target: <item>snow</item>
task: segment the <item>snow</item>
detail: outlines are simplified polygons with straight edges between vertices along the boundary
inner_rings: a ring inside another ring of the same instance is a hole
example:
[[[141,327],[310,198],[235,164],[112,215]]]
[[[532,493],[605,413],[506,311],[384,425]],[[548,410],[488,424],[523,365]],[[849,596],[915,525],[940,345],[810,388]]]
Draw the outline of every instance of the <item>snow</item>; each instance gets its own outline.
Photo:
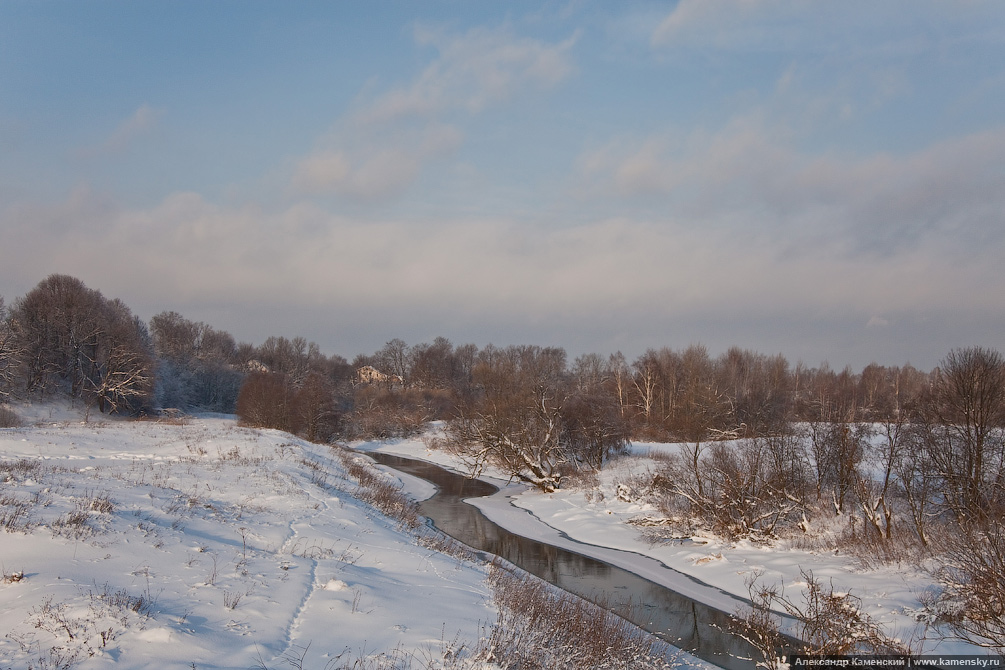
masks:
[[[695,536],[691,541],[651,543],[638,527],[626,523],[630,518],[658,514],[654,508],[640,502],[627,502],[618,498],[618,484],[646,472],[652,465],[649,453],[676,450],[676,445],[649,443],[633,445],[632,453],[605,466],[597,489],[565,489],[545,494],[524,485],[513,485],[496,475],[494,482],[503,488],[494,496],[470,501],[497,524],[517,533],[611,563],[730,614],[741,610],[748,592],[746,581],[755,575],[760,583],[783,585],[786,594],[798,603],[803,585],[799,568],[810,571],[828,589],[832,583],[835,592],[849,592],[861,599],[864,610],[883,626],[885,633],[910,645],[915,653],[983,654],[987,652],[957,640],[947,639],[918,621],[923,608],[919,597],[936,586],[930,576],[918,566],[903,563],[865,570],[852,557],[798,549],[783,541],[768,545],[746,541],[728,542],[714,536]],[[429,435],[424,439],[361,443],[353,446],[363,451],[377,451],[429,461],[463,472],[463,466],[447,453],[431,447]]]
[[[477,641],[484,625],[496,620],[484,566],[463,562],[421,546],[396,523],[355,498],[329,448],[301,441],[281,432],[243,429],[231,418],[201,417],[180,424],[105,420],[66,408],[35,408],[31,427],[0,430],[0,460],[24,466],[0,471],[0,496],[31,502],[31,532],[0,532],[0,565],[6,578],[0,585],[0,667],[60,667],[63,661],[75,668],[212,668],[287,667],[289,659],[302,659],[303,667],[324,667],[342,653],[341,661],[404,649],[432,659],[454,640]],[[319,464],[328,475],[324,479],[304,463]],[[99,512],[103,495],[111,505]]]
[[[17,410],[30,426],[0,430],[0,515],[18,500],[30,508],[32,528],[28,533],[0,530],[0,669],[34,667],[106,668],[284,668],[296,659],[306,668],[402,650],[432,659],[454,644],[475,643],[496,617],[484,565],[468,563],[421,546],[409,532],[351,495],[354,489],[329,447],[307,443],[280,432],[244,429],[228,416],[201,416],[178,422],[113,421],[72,407],[31,406]],[[921,570],[903,565],[868,571],[858,569],[848,557],[706,537],[693,542],[652,545],[626,520],[655,511],[642,504],[618,499],[616,486],[649,468],[646,458],[621,458],[603,472],[597,489],[562,490],[547,495],[495,478],[502,491],[476,503],[494,521],[518,533],[604,560],[728,612],[737,611],[751,573],[798,592],[801,567],[857,596],[887,631],[909,641],[923,635],[912,614],[920,608],[919,594],[933,584]],[[459,467],[447,453],[430,448],[428,438],[352,445]],[[975,653],[962,644],[932,638],[915,643],[916,652]],[[427,499],[436,489],[426,481],[395,472],[415,499]],[[668,447],[646,444],[639,452]]]

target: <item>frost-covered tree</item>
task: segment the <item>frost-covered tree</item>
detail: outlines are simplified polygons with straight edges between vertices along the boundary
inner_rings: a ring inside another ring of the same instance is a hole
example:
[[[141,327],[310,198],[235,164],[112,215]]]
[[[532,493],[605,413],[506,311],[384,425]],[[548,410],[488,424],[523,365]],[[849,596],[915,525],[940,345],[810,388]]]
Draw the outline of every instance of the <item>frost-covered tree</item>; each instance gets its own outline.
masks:
[[[124,409],[134,410],[149,404],[154,386],[154,364],[150,339],[146,327],[141,320],[134,316],[125,304],[116,299],[103,303],[104,330],[92,363],[94,372],[88,377],[88,392],[95,398],[100,412],[116,412]]]
[[[2,296],[0,296],[0,401],[9,397],[13,390],[15,378],[15,369],[17,361],[17,351],[6,307]]]
[[[213,328],[204,323],[191,321],[176,312],[170,311],[158,314],[151,319],[150,328],[158,369],[157,402],[160,407],[198,408],[232,413],[244,374],[240,361],[240,349],[231,334]]]
[[[60,389],[67,391],[72,397],[85,399],[95,403],[101,411],[136,411],[149,402],[153,386],[153,361],[150,341],[144,326],[120,300],[107,300],[99,291],[87,288],[79,279],[64,275],[51,275],[15,303],[9,318],[9,326],[16,355],[16,375],[20,386],[28,393],[47,393]]]
[[[530,483],[546,491],[553,491],[561,484],[562,468],[570,459],[569,450],[563,440],[562,408],[567,396],[565,381],[565,353],[564,349],[529,346],[516,346],[500,349],[490,346],[481,351],[473,372],[474,380],[479,390],[477,396],[460,407],[456,417],[448,423],[448,441],[475,474],[489,464],[513,478]]]

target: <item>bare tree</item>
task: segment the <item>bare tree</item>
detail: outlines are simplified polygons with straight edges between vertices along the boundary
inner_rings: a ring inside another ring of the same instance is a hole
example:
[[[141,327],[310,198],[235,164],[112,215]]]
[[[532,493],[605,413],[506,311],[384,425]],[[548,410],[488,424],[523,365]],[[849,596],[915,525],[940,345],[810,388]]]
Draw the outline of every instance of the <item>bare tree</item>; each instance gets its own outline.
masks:
[[[839,515],[845,513],[847,500],[853,496],[860,481],[859,467],[864,457],[871,431],[871,426],[867,424],[855,424],[839,421],[837,422],[815,422],[810,424],[810,450],[816,477],[817,498],[820,499],[825,490],[829,491],[835,514]]]
[[[893,530],[894,508],[893,501],[898,473],[898,464],[904,463],[904,452],[909,444],[909,426],[906,413],[898,412],[886,415],[886,419],[878,424],[877,431],[882,438],[875,447],[867,447],[866,461],[872,464],[871,471],[879,474],[877,479],[863,476],[859,478],[858,489],[859,501],[865,520],[880,538],[891,539]]]
[[[664,360],[668,354],[673,354],[667,350],[657,351],[649,349],[633,363],[632,383],[634,387],[638,411],[647,428],[652,431],[658,417],[657,398],[661,385],[661,379],[665,366]]]
[[[16,303],[10,317],[12,336],[19,353],[18,374],[26,392],[45,393],[62,384],[72,397],[93,400],[102,411],[136,410],[147,402],[152,388],[152,354],[150,340],[143,325],[120,300],[105,300],[100,292],[88,288],[78,279],[64,275],[50,275]]]
[[[146,326],[119,300],[105,302],[103,309],[103,330],[93,357],[90,361],[92,372],[86,378],[88,391],[96,400],[99,410],[113,412],[138,409],[148,402],[152,396],[154,384],[154,368],[152,348]]]
[[[406,342],[397,337],[387,342],[383,348],[374,354],[377,368],[382,372],[398,379],[403,384],[409,383],[409,348]]]
[[[933,387],[924,404],[927,420],[930,458],[944,482],[943,492],[947,504],[961,521],[968,522],[996,516],[1005,505],[1005,360],[999,352],[978,347],[950,351],[937,370]]]
[[[578,462],[598,471],[613,456],[624,451],[629,441],[629,424],[621,414],[616,398],[599,388],[577,390],[566,399],[560,411],[563,432],[561,440],[567,447],[569,455]]]
[[[101,295],[87,288],[80,280],[64,275],[51,275],[15,303],[11,313],[11,324],[17,345],[20,350],[19,372],[25,391],[43,393],[50,392],[57,381],[67,382],[71,396],[79,396],[83,383],[87,356],[97,345],[97,338],[100,328],[97,317]]]
[[[509,476],[532,484],[546,491],[553,491],[561,484],[561,467],[570,460],[568,451],[562,439],[562,406],[566,397],[564,386],[565,366],[565,353],[563,349],[528,346],[514,346],[502,350],[489,346],[482,351],[474,371],[474,378],[481,391],[476,398],[460,407],[457,416],[447,424],[449,443],[476,475],[487,465],[497,467]]]
[[[296,423],[305,438],[313,442],[328,442],[338,431],[340,418],[335,401],[334,391],[330,382],[326,377],[316,372],[310,372],[295,393],[295,401]]]
[[[904,447],[898,455],[894,464],[899,498],[904,502],[912,528],[923,546],[928,547],[930,543],[927,529],[930,521],[939,515],[937,503],[940,480],[929,453],[929,438],[931,431],[917,420],[908,424],[904,436]]]
[[[631,379],[631,371],[623,354],[619,351],[609,356],[607,366],[611,386],[618,403],[620,415],[627,420],[631,417],[628,411]]]
[[[177,312],[167,311],[158,314],[151,318],[149,328],[153,341],[155,354],[163,358],[178,360],[188,360],[198,358],[200,354],[200,343],[201,335],[205,328],[205,324],[190,321]]]
[[[746,436],[760,436],[784,432],[791,408],[792,398],[789,365],[784,356],[769,357],[736,347],[732,347],[716,361],[717,383],[728,404],[729,422],[733,424]]]
[[[606,358],[596,354],[584,354],[576,359],[572,366],[566,399],[561,410],[563,426],[563,442],[567,445],[570,454],[578,463],[599,471],[605,462],[613,455],[623,450],[627,446],[630,435],[630,425],[624,413],[621,395],[625,389],[627,369],[621,357],[621,367],[612,367],[612,361],[617,362],[616,357]]]
[[[418,344],[408,350],[408,364],[411,385],[432,389],[446,389],[464,384],[466,375],[461,363],[455,355],[453,345],[445,337],[437,337],[432,344]]]
[[[8,313],[2,297],[0,297],[0,401],[9,398],[13,391],[16,377],[16,368],[19,356],[19,351],[15,344],[14,334],[9,320]]]

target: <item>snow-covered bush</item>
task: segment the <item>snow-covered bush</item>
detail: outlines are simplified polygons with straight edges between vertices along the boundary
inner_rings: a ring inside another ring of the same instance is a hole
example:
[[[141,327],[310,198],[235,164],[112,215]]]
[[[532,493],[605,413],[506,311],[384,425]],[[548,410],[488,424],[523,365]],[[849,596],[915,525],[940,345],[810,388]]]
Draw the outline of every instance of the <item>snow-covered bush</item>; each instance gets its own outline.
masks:
[[[806,585],[800,596],[790,597],[781,587],[760,585],[756,574],[746,582],[752,607],[737,613],[734,619],[734,629],[761,653],[761,659],[755,659],[760,668],[780,668],[780,652],[819,656],[858,654],[901,654],[910,652],[899,641],[889,638],[878,623],[863,610],[861,600],[850,593],[834,591],[833,584],[826,586],[809,571],[800,569],[801,581]],[[779,630],[778,618],[771,610],[780,610],[796,620],[795,639],[783,637]]]

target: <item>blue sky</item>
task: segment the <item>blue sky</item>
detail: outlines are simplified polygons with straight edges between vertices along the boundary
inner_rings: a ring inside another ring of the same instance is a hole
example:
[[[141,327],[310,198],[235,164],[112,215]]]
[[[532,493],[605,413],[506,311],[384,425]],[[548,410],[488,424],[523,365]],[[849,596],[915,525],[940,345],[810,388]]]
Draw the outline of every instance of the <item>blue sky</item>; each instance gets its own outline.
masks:
[[[681,0],[677,2],[14,2],[0,0],[0,294],[10,303],[52,272],[72,274],[111,297],[120,297],[145,319],[170,308],[256,343],[271,335],[304,336],[344,356],[374,351],[390,340],[553,344],[579,353],[622,351],[631,358],[652,347],[705,343],[714,354],[736,345],[817,365],[911,364],[930,369],[951,348],[976,344],[1005,350],[1005,3],[976,0],[818,3],[800,0]]]

